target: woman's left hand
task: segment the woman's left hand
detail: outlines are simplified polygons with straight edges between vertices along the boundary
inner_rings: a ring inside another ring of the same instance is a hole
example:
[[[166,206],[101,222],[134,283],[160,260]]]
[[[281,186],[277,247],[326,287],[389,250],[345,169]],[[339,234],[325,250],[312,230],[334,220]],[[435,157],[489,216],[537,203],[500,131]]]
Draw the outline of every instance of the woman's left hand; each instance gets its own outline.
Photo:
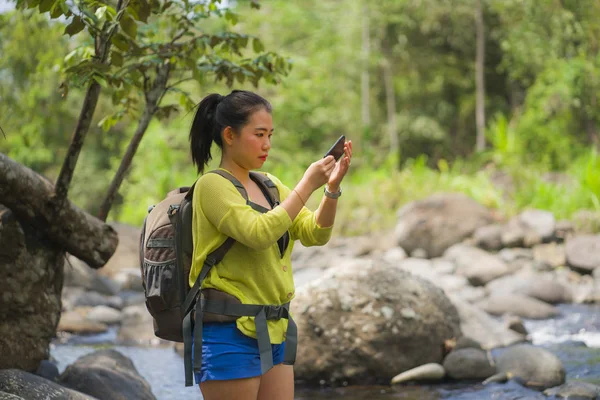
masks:
[[[348,170],[351,163],[352,153],[352,141],[347,141],[344,145],[344,156],[337,163],[329,178],[328,183],[328,190],[334,192],[338,191],[341,183]]]

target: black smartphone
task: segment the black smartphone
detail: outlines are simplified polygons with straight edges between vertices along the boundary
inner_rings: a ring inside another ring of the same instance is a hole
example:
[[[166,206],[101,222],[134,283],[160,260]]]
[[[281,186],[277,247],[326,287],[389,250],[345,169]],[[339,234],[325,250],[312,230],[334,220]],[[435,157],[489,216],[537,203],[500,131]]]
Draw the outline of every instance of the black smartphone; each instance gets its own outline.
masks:
[[[344,153],[345,135],[342,135],[327,152],[324,156],[324,158],[330,155],[332,155],[336,161],[338,161]]]

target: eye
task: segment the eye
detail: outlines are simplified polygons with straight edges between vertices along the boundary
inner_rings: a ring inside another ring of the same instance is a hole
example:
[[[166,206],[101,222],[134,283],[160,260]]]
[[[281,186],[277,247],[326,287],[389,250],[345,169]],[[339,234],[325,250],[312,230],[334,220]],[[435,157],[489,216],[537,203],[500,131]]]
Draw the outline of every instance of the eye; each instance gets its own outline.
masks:
[[[257,133],[256,135],[259,137],[263,137],[265,135],[262,133]]]

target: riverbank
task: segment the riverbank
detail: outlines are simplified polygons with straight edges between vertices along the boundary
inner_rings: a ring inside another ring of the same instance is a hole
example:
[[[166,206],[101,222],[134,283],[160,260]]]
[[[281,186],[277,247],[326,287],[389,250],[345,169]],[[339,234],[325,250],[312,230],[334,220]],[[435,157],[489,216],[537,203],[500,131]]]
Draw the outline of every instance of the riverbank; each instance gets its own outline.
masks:
[[[559,357],[563,363],[567,374],[567,381],[578,380],[600,385],[600,305],[564,304],[557,306],[561,313],[560,317],[544,320],[524,320],[524,324],[529,332],[533,344],[543,346]],[[56,362],[60,372],[82,355],[90,353],[101,347],[112,347],[131,359],[141,375],[150,383],[153,392],[158,400],[196,400],[201,398],[198,388],[185,388],[183,377],[183,359],[172,348],[119,346],[113,345],[117,333],[113,331],[105,334],[89,336],[73,336],[64,343],[56,342],[52,344],[51,355]],[[297,385],[295,400],[325,400],[333,399],[356,400],[382,400],[395,399],[418,400],[450,399],[455,400],[508,399],[552,399],[540,393],[513,382],[483,386],[481,383],[444,383],[424,385],[411,384],[396,386],[353,386],[334,388],[309,388]]]

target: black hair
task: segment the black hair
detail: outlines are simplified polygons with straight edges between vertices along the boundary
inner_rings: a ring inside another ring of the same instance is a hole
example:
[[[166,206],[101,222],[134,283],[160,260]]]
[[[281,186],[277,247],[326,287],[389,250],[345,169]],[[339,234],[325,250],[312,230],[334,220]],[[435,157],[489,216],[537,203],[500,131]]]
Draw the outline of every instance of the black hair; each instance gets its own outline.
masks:
[[[199,173],[203,173],[206,165],[212,158],[211,153],[211,147],[213,140],[222,150],[223,146],[221,134],[224,128],[228,126],[232,128],[235,133],[239,133],[241,128],[246,124],[251,114],[263,108],[271,114],[272,107],[266,99],[253,92],[240,90],[235,90],[226,96],[215,93],[208,95],[199,103],[192,125],[189,137],[193,162],[197,167]]]

